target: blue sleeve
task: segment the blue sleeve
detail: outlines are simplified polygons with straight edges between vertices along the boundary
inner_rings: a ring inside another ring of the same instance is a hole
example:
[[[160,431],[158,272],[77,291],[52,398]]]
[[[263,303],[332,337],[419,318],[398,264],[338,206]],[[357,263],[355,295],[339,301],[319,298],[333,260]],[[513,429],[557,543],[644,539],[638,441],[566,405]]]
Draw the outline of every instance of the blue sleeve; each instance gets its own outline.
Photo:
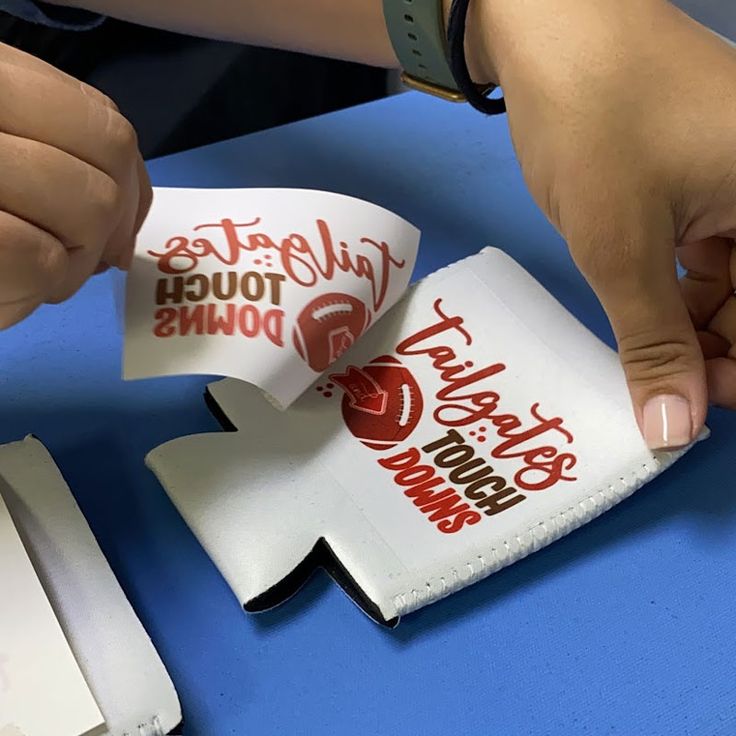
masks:
[[[54,6],[32,0],[0,0],[0,10],[26,21],[66,30],[87,30],[95,27],[102,22],[103,18],[87,11]]]

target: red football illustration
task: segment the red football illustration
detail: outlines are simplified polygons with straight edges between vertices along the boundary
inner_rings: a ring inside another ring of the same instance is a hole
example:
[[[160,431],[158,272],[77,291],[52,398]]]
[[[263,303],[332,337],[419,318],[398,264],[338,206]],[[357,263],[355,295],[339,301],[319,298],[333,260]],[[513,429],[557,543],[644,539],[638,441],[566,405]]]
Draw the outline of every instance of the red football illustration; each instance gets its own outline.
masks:
[[[371,316],[369,311],[359,299],[343,293],[329,293],[313,299],[302,311],[293,332],[294,345],[299,354],[315,372],[321,373],[350,348],[370,324]]]
[[[330,380],[342,388],[345,393],[342,403],[342,414],[347,426],[353,435],[369,448],[378,450],[389,449],[408,437],[417,426],[423,412],[423,399],[419,385],[409,370],[398,360],[391,356],[380,356],[361,369],[350,365],[344,374],[330,375]]]

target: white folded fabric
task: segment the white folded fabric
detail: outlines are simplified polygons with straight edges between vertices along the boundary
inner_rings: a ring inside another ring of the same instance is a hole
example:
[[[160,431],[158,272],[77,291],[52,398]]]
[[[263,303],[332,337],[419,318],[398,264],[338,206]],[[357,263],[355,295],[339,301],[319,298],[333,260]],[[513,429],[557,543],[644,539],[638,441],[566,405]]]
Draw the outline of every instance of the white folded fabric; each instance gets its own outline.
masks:
[[[33,437],[0,447],[0,493],[5,501],[35,569],[82,671],[105,719],[109,736],[162,736],[181,723],[181,710],[174,687],[163,664],[110,568],[60,473],[46,449]],[[43,697],[39,693],[39,707],[43,707]]]
[[[501,251],[489,249],[424,279],[285,413],[274,410],[254,388],[230,379],[210,386],[211,397],[236,431],[177,439],[153,451],[147,461],[247,611],[259,611],[277,604],[294,592],[316,565],[325,565],[366,612],[385,624],[474,582],[556,540],[610,508],[667,468],[682,452],[652,454],[637,429],[618,357],[578,322],[528,274]]]

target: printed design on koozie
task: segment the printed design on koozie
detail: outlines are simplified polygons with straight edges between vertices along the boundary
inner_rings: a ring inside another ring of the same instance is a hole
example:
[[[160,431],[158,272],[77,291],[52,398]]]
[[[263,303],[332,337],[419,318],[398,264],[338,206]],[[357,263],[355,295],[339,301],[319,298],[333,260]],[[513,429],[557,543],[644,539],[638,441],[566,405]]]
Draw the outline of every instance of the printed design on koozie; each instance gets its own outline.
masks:
[[[397,443],[408,438],[416,427],[422,415],[423,401],[421,390],[414,376],[399,360],[391,356],[381,356],[362,368],[349,365],[344,373],[331,375],[329,379],[343,389],[342,414],[347,428],[367,447],[378,450],[394,448]]]
[[[533,493],[577,480],[573,472],[578,460],[573,450],[574,437],[561,416],[551,416],[542,410],[540,401],[532,403],[525,414],[509,409],[493,381],[509,369],[501,361],[480,366],[462,356],[475,342],[464,317],[447,313],[440,298],[434,300],[432,322],[395,345],[395,355],[382,355],[361,368],[350,364],[343,373],[330,374],[329,381],[343,390],[341,412],[348,430],[367,447],[383,454],[376,460],[389,479],[443,534],[453,534],[498,515],[522,503]],[[423,418],[432,427],[421,435],[432,440],[414,441],[412,436]],[[333,393],[318,385],[317,391],[328,399]],[[426,385],[420,386],[416,377],[420,371]],[[404,362],[418,366],[413,373]]]
[[[298,316],[293,332],[294,345],[301,358],[317,373],[321,373],[345,353],[365,331],[370,324],[372,316],[362,301],[348,294],[334,292],[318,296],[307,304]]]

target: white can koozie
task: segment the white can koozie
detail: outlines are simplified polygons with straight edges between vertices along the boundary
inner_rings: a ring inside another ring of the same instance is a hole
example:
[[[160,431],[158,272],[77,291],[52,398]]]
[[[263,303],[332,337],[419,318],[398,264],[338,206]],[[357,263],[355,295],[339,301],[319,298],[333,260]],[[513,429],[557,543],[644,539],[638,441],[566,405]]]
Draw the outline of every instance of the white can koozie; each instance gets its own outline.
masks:
[[[474,582],[544,546],[594,518],[659,474],[683,453],[650,453],[636,426],[621,368],[615,353],[593,336],[517,264],[499,250],[487,249],[422,281],[284,413],[272,410],[256,390],[232,379],[211,385],[211,398],[235,431],[178,439],[153,451],[147,460],[247,611],[259,611],[278,604],[295,591],[314,565],[325,565],[359,605],[376,620],[387,623]]]

